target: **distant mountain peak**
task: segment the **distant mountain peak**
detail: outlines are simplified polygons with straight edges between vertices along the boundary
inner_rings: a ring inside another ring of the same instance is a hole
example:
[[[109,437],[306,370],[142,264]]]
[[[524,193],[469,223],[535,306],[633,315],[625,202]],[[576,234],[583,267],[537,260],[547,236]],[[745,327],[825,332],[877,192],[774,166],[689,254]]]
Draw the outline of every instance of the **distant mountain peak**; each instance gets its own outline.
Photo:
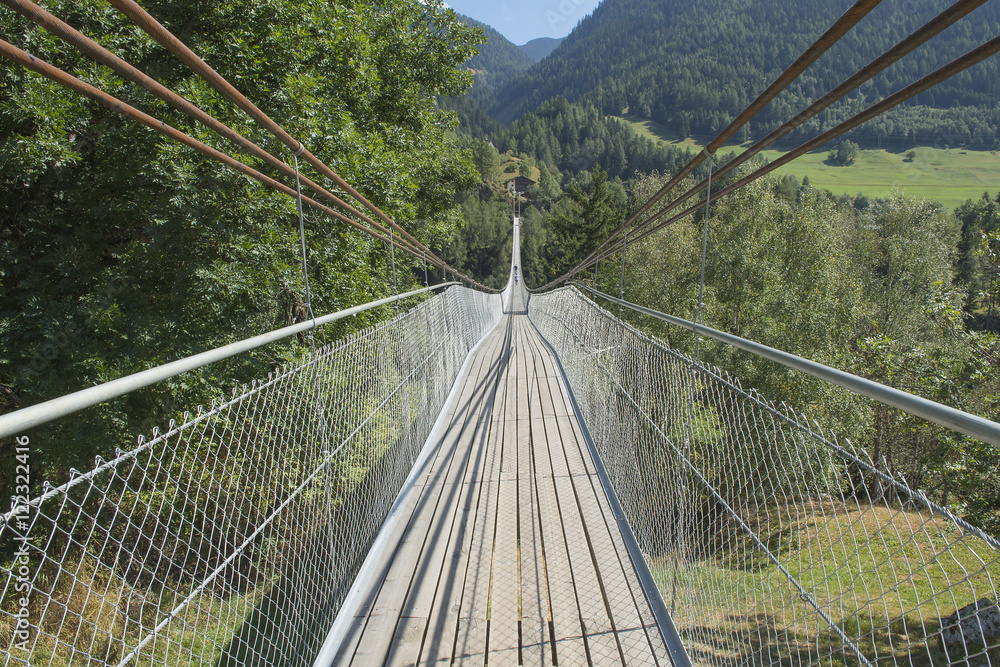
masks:
[[[534,62],[519,48],[490,26],[486,24],[466,16],[458,14],[459,19],[470,25],[481,28],[487,41],[479,46],[479,53],[471,58],[465,63],[465,67],[493,86],[503,81],[517,73],[528,69]]]
[[[532,40],[525,44],[517,47],[536,63],[542,60],[550,54],[562,43],[565,38],[550,38],[545,37]]]

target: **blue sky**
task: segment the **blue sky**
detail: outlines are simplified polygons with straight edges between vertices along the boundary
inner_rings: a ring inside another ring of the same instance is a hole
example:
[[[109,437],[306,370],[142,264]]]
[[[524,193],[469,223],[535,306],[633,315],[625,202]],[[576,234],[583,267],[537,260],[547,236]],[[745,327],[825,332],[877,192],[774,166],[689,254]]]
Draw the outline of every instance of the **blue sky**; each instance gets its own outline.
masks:
[[[487,24],[494,28],[515,44],[522,45],[533,39],[541,37],[563,37],[570,33],[581,19],[593,11],[601,0],[446,0],[447,4],[458,12]]]

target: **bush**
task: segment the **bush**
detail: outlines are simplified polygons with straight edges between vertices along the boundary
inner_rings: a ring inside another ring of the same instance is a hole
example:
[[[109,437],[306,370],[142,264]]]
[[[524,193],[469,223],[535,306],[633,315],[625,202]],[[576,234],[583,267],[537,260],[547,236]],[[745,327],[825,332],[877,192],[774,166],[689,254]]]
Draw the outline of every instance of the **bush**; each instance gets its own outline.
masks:
[[[849,140],[845,140],[840,143],[835,151],[831,151],[826,162],[829,164],[841,166],[846,166],[851,164],[856,160],[860,153],[860,149],[857,143]]]

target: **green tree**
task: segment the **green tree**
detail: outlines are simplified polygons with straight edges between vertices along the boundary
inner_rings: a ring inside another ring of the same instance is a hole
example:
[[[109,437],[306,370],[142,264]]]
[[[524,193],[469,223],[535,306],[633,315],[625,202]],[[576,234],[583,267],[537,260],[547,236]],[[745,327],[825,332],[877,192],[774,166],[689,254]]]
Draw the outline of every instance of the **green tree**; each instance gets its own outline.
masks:
[[[974,317],[981,302],[981,296],[988,280],[984,263],[984,256],[981,251],[981,239],[983,234],[989,234],[1000,230],[1000,202],[991,198],[987,192],[979,200],[967,200],[954,212],[961,225],[961,235],[957,248],[958,252],[956,277],[966,288],[966,311]]]
[[[298,258],[298,225],[295,202],[19,67],[0,67],[0,274],[0,385],[4,411],[31,404],[288,324],[305,293]],[[426,242],[446,243],[457,224],[455,194],[476,184],[472,164],[449,137],[450,115],[435,105],[435,96],[462,93],[471,78],[456,68],[472,54],[477,35],[439,2],[292,2],[288,0],[227,0],[199,5],[152,0],[147,9],[368,198]],[[108,454],[193,406],[210,403],[237,382],[248,382],[301,352],[294,341],[183,376],[56,424],[33,437],[35,478],[63,479],[69,467],[88,469],[97,453]],[[331,219],[307,211],[306,232],[314,312],[330,312],[387,294],[391,288],[386,247]],[[244,134],[258,139],[263,133],[112,7],[94,0],[57,0],[46,7],[99,37],[107,47]],[[68,46],[6,12],[0,15],[0,32],[37,57],[56,64],[222,150],[236,150],[185,116],[121,81]],[[374,313],[326,332],[335,336],[382,316]],[[407,259],[396,253],[405,280],[409,277]]]
[[[596,164],[591,171],[583,173],[585,177],[567,186],[567,194],[572,205],[571,210],[558,212],[553,221],[554,228],[565,252],[562,268],[569,268],[593,251],[624,219],[627,201],[621,182],[609,183],[607,173]]]
[[[485,202],[475,192],[467,195],[462,205],[464,224],[451,245],[444,253],[445,258],[453,265],[491,287],[501,287],[507,281],[512,249],[512,219],[510,203],[494,199]]]
[[[461,146],[471,152],[471,158],[484,182],[495,182],[500,173],[501,163],[499,152],[491,143],[485,140],[468,137],[463,139]]]
[[[852,141],[848,140],[844,140],[838,145],[837,149],[829,154],[828,162],[835,165],[846,166],[851,164],[856,160],[860,153],[860,149],[858,145]]]
[[[987,322],[988,326],[993,323],[996,313],[997,304],[1000,299],[1000,231],[992,231],[990,232],[982,232],[979,247],[979,254],[981,258],[981,264],[984,269],[985,279],[984,297],[987,304]]]
[[[562,194],[558,181],[551,173],[544,163],[539,165],[539,181],[535,189],[536,203],[540,206],[548,207],[552,205]]]

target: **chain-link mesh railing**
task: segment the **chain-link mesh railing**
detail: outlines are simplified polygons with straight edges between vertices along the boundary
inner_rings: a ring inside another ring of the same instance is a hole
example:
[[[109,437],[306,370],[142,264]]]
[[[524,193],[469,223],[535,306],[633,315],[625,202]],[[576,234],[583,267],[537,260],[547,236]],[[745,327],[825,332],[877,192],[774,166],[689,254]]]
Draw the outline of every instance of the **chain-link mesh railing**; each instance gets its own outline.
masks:
[[[615,318],[571,287],[531,298],[528,314],[559,355],[599,455],[693,664],[703,665],[770,664],[877,665],[1000,665],[1000,610],[997,606],[998,543],[881,470],[866,454],[784,407],[773,404],[722,371],[689,358]]]
[[[375,537],[423,445],[470,349],[501,316],[500,297],[455,287],[388,321],[316,350],[302,363],[276,371],[265,380],[235,390],[231,398],[187,416],[133,448],[58,487],[46,486],[42,496],[18,504],[0,519],[2,597],[0,601],[0,647],[10,665],[106,664],[310,665]]]

